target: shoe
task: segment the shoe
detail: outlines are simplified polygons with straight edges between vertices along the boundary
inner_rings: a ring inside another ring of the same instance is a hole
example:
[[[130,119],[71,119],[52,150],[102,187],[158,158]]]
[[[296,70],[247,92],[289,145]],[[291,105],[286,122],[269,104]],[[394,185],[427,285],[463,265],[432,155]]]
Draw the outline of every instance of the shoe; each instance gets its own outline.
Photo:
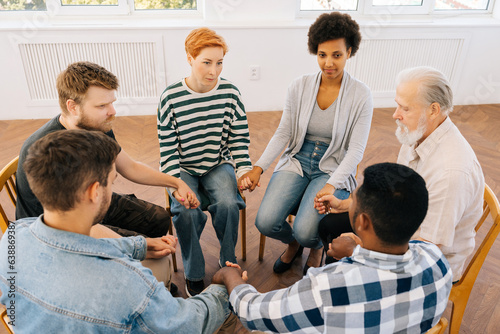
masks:
[[[197,281],[191,281],[187,279],[186,280],[186,292],[189,297],[192,297],[199,294],[205,289],[204,282],[203,280]]]
[[[307,260],[306,262],[303,269],[303,275],[305,276],[307,272],[310,267],[307,263]],[[323,258],[325,253],[324,249],[321,256],[320,264],[319,266],[320,268],[323,262]]]
[[[171,294],[171,295],[175,296],[173,295],[177,295],[178,291],[178,289],[177,285],[175,285],[172,281],[170,285],[170,290],[169,290]]]
[[[290,263],[286,263],[282,261],[281,260],[281,256],[285,253],[286,249],[276,261],[273,267],[273,271],[278,274],[282,273],[290,269],[293,263],[296,258],[302,255],[304,247],[300,245],[296,253],[292,259]]]

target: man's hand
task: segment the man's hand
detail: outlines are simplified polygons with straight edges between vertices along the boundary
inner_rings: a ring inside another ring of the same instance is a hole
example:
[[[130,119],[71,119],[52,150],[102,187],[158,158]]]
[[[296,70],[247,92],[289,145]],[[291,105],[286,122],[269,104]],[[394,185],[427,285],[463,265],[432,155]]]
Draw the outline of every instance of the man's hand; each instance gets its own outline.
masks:
[[[256,186],[260,187],[260,177],[263,171],[261,167],[255,166],[252,170],[246,173],[238,179],[238,188],[241,192],[248,189],[251,193],[255,188]]]
[[[237,264],[234,264],[226,260],[226,267],[221,268],[220,270],[216,272],[212,279],[212,283],[217,284],[224,284],[229,293],[229,295],[236,286],[241,284],[245,284],[248,279],[247,271],[242,271],[241,267]]]
[[[178,180],[178,185],[176,190],[172,194],[177,201],[183,205],[187,209],[193,209],[197,208],[200,204],[200,203],[194,193],[185,182],[179,179]]]
[[[333,195],[335,189],[331,184],[326,184],[316,195],[314,199],[314,206],[318,211],[319,214],[334,213],[340,213],[348,211],[352,199],[341,200],[337,198]]]
[[[349,233],[343,233],[339,236],[342,237],[348,237],[352,239],[356,242],[356,244],[361,246],[362,247],[363,247],[363,243],[361,239],[355,234],[351,232],[347,232]]]
[[[340,200],[333,195],[325,195],[318,198],[314,198],[314,206],[318,211],[319,214],[334,213],[342,213],[348,211],[352,201],[350,197],[344,200]]]
[[[332,257],[338,260],[342,258],[351,256],[359,241],[359,244],[362,245],[361,239],[352,233],[343,234],[332,241],[329,245],[329,250],[327,251],[327,255]]]
[[[175,253],[177,242],[177,238],[171,235],[166,235],[159,238],[146,238],[147,248],[146,259],[162,258],[163,257]]]
[[[322,196],[314,198],[314,206],[318,211],[319,214],[325,214],[330,213],[332,208],[339,206],[340,206],[340,200],[336,198],[333,194],[326,194]]]

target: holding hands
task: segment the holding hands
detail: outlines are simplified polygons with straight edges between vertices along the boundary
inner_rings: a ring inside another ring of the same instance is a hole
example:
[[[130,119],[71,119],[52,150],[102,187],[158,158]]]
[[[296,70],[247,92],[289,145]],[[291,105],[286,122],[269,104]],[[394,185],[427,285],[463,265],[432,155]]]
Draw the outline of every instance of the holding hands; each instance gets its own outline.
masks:
[[[351,198],[343,200],[336,198],[333,194],[335,189],[332,185],[326,184],[316,195],[314,199],[314,206],[318,211],[319,214],[336,213],[340,213],[348,211],[351,203]]]
[[[238,285],[246,283],[248,279],[247,271],[243,271],[239,265],[226,261],[226,267],[221,268],[220,270],[216,272],[212,279],[212,284],[221,284],[225,285],[228,291],[229,295],[233,289]]]
[[[161,258],[170,254],[175,253],[177,242],[177,238],[171,235],[166,235],[159,238],[146,238],[147,248],[146,259]]]
[[[255,166],[252,170],[246,173],[238,179],[238,188],[241,192],[248,189],[251,193],[255,188],[256,186],[260,187],[260,175],[261,175],[263,171],[261,167]]]
[[[187,209],[193,209],[197,208],[200,204],[195,194],[194,193],[185,182],[179,179],[178,178],[178,183],[177,188],[172,194],[177,201],[183,205]]]

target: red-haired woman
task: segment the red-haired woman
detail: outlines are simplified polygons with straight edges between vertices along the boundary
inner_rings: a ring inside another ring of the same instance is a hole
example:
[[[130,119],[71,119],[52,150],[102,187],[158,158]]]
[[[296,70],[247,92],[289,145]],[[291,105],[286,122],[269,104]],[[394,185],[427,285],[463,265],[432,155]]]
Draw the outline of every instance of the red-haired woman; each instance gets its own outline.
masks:
[[[160,159],[161,171],[182,179],[195,192],[198,199],[206,198],[209,202],[208,208],[216,234],[221,246],[218,265],[224,266],[226,261],[236,263],[235,250],[238,232],[239,212],[245,205],[238,193],[236,177],[244,174],[252,168],[248,152],[249,134],[246,115],[239,91],[231,82],[219,76],[223,67],[223,59],[227,51],[227,46],[223,38],[209,28],[200,28],[192,31],[186,39],[185,46],[188,62],[192,68],[190,76],[167,87],[161,96],[158,111],[158,136],[160,144]],[[181,248],[186,280],[186,291],[189,296],[196,295],[204,289],[205,263],[199,240],[207,219],[201,208],[187,209],[176,201],[172,201],[171,209]],[[175,188],[169,193],[173,199]]]

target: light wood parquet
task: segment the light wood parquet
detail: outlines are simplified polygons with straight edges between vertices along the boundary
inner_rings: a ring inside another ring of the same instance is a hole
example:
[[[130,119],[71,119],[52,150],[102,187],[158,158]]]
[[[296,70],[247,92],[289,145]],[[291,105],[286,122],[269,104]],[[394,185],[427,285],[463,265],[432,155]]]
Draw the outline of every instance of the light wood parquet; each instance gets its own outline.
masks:
[[[282,275],[277,275],[272,272],[272,265],[285,248],[281,243],[267,238],[263,262],[258,262],[259,234],[254,224],[257,211],[274,168],[274,163],[269,170],[264,173],[261,179],[261,187],[250,193],[246,193],[247,203],[247,260],[238,262],[249,274],[249,282],[262,292],[287,287],[302,277],[302,267],[307,259],[307,251],[295,262],[290,271]],[[500,176],[498,169],[500,158],[500,105],[481,105],[479,106],[457,106],[450,116],[473,147],[483,168],[486,181],[500,198]],[[500,243],[497,241],[493,246],[478,277],[465,313],[460,333],[468,334],[497,333],[500,315]],[[156,133],[156,117],[152,116],[135,116],[117,117],[114,127],[117,139],[130,156],[154,168],[158,168],[158,143]],[[359,167],[358,180],[365,167],[374,163],[388,161],[395,162],[400,145],[394,135],[395,125],[391,117],[393,109],[375,109],[369,140],[364,157]],[[17,155],[24,140],[47,120],[23,120],[21,121],[0,121],[0,167]],[[248,116],[251,138],[250,155],[253,162],[257,161],[277,127],[281,116],[281,112],[249,112]],[[119,177],[115,183],[115,192],[135,193],[138,197],[161,205],[165,204],[164,192],[161,188],[137,185]],[[219,245],[211,224],[208,222],[202,236],[202,244],[205,252],[207,283],[218,268],[218,259]],[[178,257],[179,271],[174,274],[174,281],[180,288],[180,295],[185,298],[183,269],[179,251]],[[237,330],[238,334],[249,333],[239,323]],[[7,203],[4,194],[0,194],[0,201],[3,205]],[[240,255],[240,245],[238,244],[236,253]],[[13,218],[13,211],[7,211]],[[0,327],[0,334],[5,332]]]

